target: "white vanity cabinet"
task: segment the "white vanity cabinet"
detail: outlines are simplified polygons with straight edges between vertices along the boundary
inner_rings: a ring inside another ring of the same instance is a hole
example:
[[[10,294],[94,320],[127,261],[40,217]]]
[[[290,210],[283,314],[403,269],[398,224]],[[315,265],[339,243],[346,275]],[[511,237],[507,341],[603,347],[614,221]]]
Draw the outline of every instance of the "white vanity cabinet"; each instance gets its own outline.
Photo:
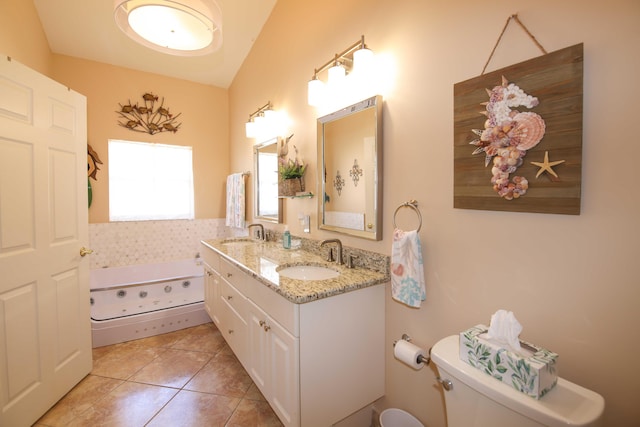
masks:
[[[207,248],[204,256],[207,275],[205,305],[222,334],[255,383],[285,426],[325,427],[336,423],[373,402],[384,395],[384,288],[384,283],[300,304],[296,304],[255,278],[244,272],[214,251]]]

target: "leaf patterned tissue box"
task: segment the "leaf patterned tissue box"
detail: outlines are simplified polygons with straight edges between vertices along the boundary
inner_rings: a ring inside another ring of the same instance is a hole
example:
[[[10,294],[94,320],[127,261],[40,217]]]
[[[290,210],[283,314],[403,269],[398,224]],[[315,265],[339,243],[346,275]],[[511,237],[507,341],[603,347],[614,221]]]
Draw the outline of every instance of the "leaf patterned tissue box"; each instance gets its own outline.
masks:
[[[557,370],[558,354],[526,342],[520,341],[523,351],[519,354],[491,342],[481,336],[488,331],[488,327],[481,324],[460,333],[460,359],[493,377],[534,398],[539,399],[552,389],[557,384]]]

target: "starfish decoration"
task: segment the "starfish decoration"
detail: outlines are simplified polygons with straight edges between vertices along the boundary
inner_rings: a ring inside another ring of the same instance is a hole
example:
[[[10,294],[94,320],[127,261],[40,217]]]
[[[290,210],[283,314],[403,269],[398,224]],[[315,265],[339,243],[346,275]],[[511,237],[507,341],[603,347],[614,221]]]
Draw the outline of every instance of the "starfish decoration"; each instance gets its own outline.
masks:
[[[536,175],[537,179],[543,172],[547,172],[556,178],[559,176],[553,171],[552,167],[560,164],[565,162],[565,160],[562,160],[550,162],[549,161],[548,151],[545,151],[544,162],[529,162],[536,166],[540,167]]]

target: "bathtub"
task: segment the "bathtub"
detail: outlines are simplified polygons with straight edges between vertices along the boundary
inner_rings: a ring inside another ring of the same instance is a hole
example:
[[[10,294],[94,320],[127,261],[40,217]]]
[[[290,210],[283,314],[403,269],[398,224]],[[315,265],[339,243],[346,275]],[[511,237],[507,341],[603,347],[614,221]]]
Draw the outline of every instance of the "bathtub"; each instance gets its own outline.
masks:
[[[198,258],[163,263],[96,269],[90,271],[90,282],[92,339],[94,348],[169,332],[209,322],[211,321],[204,308],[204,279],[203,268]]]

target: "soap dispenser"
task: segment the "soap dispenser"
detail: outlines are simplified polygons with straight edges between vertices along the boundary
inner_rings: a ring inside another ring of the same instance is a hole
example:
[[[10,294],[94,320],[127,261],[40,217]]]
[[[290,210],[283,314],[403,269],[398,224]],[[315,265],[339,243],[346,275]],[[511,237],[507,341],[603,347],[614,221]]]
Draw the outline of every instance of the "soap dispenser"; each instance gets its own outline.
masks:
[[[283,234],[283,247],[286,249],[290,249],[291,247],[291,235],[289,231],[288,226],[285,226],[285,230]]]

